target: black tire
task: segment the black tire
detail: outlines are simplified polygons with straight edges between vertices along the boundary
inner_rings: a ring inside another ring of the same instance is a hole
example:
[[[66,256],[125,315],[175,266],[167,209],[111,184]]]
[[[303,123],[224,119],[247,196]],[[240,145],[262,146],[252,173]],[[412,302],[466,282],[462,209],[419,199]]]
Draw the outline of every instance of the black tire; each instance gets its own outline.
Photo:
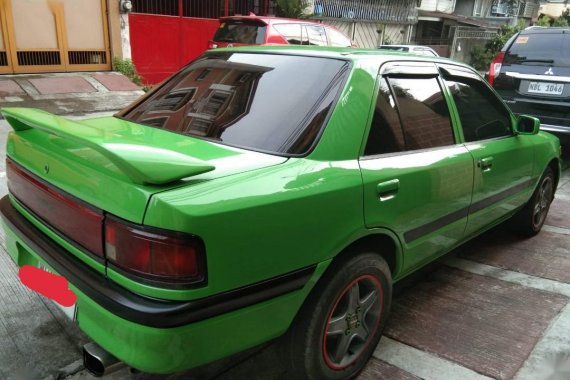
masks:
[[[354,378],[363,368],[372,354],[381,336],[390,308],[392,292],[392,283],[390,270],[384,259],[375,253],[361,253],[333,263],[318,283],[299,313],[284,342],[284,354],[291,374],[290,378],[318,380],[323,379],[337,380]]]
[[[531,237],[539,233],[546,219],[554,194],[554,175],[551,168],[547,167],[542,176],[533,194],[525,206],[515,215],[513,219],[515,230],[524,236]]]

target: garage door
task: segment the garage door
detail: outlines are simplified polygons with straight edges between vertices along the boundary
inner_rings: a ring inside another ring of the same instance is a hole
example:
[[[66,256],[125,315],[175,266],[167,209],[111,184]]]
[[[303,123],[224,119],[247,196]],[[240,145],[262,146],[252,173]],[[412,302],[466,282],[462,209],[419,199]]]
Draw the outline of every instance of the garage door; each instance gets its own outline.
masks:
[[[21,73],[111,70],[105,0],[0,0],[0,73]]]

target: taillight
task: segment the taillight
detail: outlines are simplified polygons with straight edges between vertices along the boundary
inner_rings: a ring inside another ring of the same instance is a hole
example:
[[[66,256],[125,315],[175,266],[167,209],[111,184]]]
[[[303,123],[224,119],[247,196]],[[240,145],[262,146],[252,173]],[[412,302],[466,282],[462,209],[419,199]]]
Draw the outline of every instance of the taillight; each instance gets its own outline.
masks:
[[[209,41],[208,45],[208,49],[213,49],[218,48],[218,44],[214,43],[216,42],[210,41]]]
[[[83,247],[88,251],[103,258],[102,230],[103,220],[103,213],[36,177],[19,166],[9,158],[6,159],[7,181],[10,192],[16,198],[33,213],[51,227],[67,238]]]
[[[488,81],[491,86],[493,86],[496,78],[497,78],[500,73],[501,68],[505,54],[504,52],[499,52],[498,54],[493,60],[490,65]]]
[[[109,263],[127,272],[146,279],[188,285],[205,282],[205,261],[203,244],[200,239],[191,235],[131,224],[114,217],[108,216],[105,221],[105,249],[106,257]]]

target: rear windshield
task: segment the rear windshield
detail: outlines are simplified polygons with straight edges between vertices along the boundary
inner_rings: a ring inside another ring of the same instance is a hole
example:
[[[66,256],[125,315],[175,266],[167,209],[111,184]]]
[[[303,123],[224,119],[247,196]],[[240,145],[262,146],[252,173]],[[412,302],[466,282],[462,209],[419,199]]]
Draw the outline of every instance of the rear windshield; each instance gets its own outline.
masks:
[[[537,66],[570,66],[570,39],[568,35],[560,33],[542,33],[538,34],[522,34],[517,36],[506,53],[503,63],[508,64],[539,65]]]
[[[265,39],[266,26],[264,23],[252,21],[245,21],[233,20],[231,21],[221,22],[221,23],[214,36],[212,41],[219,42],[235,43],[252,45],[257,44],[263,44]]]
[[[264,54],[212,52],[187,66],[140,103],[118,115],[131,121],[179,133],[253,150],[288,155],[300,155],[308,151],[318,135],[344,81],[348,67],[347,61],[325,58]]]

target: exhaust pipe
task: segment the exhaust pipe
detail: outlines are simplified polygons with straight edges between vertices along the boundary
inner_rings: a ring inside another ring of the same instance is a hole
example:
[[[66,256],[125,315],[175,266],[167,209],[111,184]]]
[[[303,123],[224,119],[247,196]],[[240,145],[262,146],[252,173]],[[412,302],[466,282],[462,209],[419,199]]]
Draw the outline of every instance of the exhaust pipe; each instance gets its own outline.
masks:
[[[101,377],[116,371],[126,366],[125,364],[95,343],[91,342],[83,346],[83,362],[85,367],[90,373],[96,377]]]

